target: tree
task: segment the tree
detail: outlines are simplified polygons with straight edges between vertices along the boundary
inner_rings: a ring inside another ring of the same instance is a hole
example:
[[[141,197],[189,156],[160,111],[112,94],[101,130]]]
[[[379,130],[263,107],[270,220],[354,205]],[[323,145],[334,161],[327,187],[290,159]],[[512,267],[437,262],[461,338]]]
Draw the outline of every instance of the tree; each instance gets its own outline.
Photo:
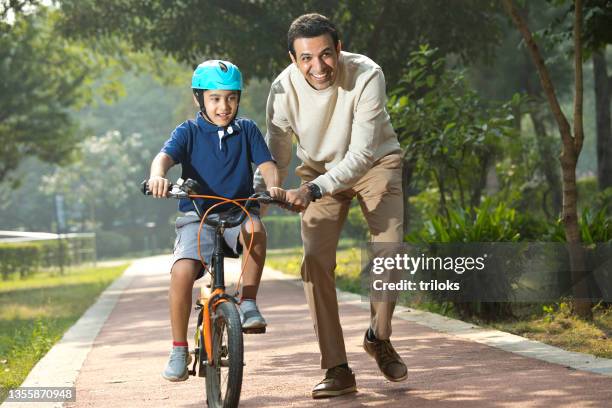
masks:
[[[453,53],[468,61],[489,55],[492,45],[497,42],[499,33],[497,29],[499,11],[495,1],[487,0],[466,0],[461,2],[406,0],[400,1],[378,0],[288,0],[249,1],[189,0],[170,3],[158,0],[144,2],[133,0],[62,0],[61,4],[64,32],[78,37],[95,37],[117,35],[127,38],[136,49],[147,47],[161,50],[176,57],[182,61],[194,64],[205,57],[228,57],[244,70],[248,77],[270,78],[281,71],[288,63],[286,38],[287,30],[292,20],[303,13],[317,11],[333,19],[339,27],[344,48],[353,52],[365,53],[381,65],[389,82],[393,83],[398,79],[409,54],[421,44],[427,42],[444,54]]]
[[[598,186],[601,191],[612,186],[612,123],[610,111],[612,104],[612,74],[608,75],[606,55],[607,44],[612,44],[612,0],[586,0],[585,5],[584,44],[587,51],[592,53],[594,80],[594,86],[596,98],[597,157],[597,174]]]
[[[582,32],[582,45],[585,59],[591,57],[593,64],[594,83],[596,114],[597,151],[597,179],[600,192],[612,186],[612,124],[610,112],[612,97],[612,76],[608,75],[606,52],[607,45],[612,43],[612,0],[585,0],[583,5],[584,22]],[[573,25],[567,21],[574,17],[574,3],[566,0],[557,0],[561,5],[565,6],[565,15],[553,24],[551,28],[558,26],[564,27],[562,32],[556,35],[558,41],[571,40],[573,31]]]
[[[576,165],[581,151],[584,137],[583,132],[582,113],[583,91],[582,56],[582,46],[581,37],[583,20],[582,15],[582,0],[575,0],[575,17],[573,29],[574,51],[575,85],[573,131],[559,104],[548,70],[538,46],[525,20],[512,0],[503,0],[504,8],[522,35],[539,75],[541,83],[560,132],[562,141],[562,152],[560,158],[563,183],[563,218],[566,240],[572,248],[576,248],[581,241],[577,210]],[[581,272],[584,267],[584,259],[580,250],[570,250],[570,261],[573,280],[575,284],[576,306],[576,314],[587,318],[591,317],[591,305],[589,301],[584,300],[587,295],[586,283]]]
[[[90,100],[93,92],[89,85],[96,79],[104,78],[104,70],[107,65],[101,62],[102,58],[84,47],[82,43],[62,39],[53,28],[58,14],[43,7],[30,14],[16,14],[13,24],[0,21],[0,118],[0,182],[4,181],[25,157],[34,156],[51,163],[63,163],[69,160],[74,147],[78,140],[78,128],[71,115],[71,108],[81,106]],[[101,85],[100,89],[114,95],[116,90]]]
[[[142,135],[134,134],[124,138],[118,131],[111,131],[101,136],[94,136],[86,139],[79,144],[80,152],[80,157],[68,166],[57,167],[54,173],[42,178],[42,189],[48,194],[63,194],[74,206],[88,209],[91,228],[95,230],[97,225],[96,208],[102,205],[109,206],[117,210],[121,209],[132,192],[138,191],[138,182],[141,170],[133,162],[149,157],[151,153],[143,148]]]
[[[0,66],[0,141],[0,182],[12,171],[25,156],[34,155],[46,161],[57,162],[66,159],[77,140],[74,125],[71,121],[66,107],[74,104],[81,97],[79,89],[84,79],[86,72],[86,67],[80,63],[80,57],[74,48],[67,47],[65,43],[52,40],[53,36],[45,18],[39,15],[18,16],[13,26],[9,27],[5,24],[0,34],[0,60],[4,61]]]
[[[468,209],[478,207],[485,188],[488,170],[495,165],[504,145],[513,133],[512,103],[499,105],[486,102],[468,85],[463,72],[447,68],[445,59],[435,50],[422,46],[419,50],[413,52],[405,72],[396,88],[392,91],[388,106],[390,114],[404,152],[404,185],[408,187],[415,174],[426,189],[432,183],[439,196],[438,212],[449,221],[449,209],[454,208]],[[405,187],[404,192],[407,203],[411,191]],[[407,222],[403,230],[407,232]]]

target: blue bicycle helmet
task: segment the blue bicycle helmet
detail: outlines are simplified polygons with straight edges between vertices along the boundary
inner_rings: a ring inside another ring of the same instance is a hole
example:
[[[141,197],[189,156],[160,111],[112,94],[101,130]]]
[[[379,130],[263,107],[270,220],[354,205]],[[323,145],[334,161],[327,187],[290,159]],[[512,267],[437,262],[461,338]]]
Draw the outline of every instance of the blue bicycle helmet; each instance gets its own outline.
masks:
[[[243,84],[242,74],[237,66],[228,61],[218,60],[207,60],[198,65],[193,74],[192,79],[192,89],[200,106],[201,111],[205,114],[203,95],[203,90],[223,90],[238,91],[239,97],[242,90]]]
[[[237,66],[228,61],[216,60],[209,60],[198,65],[193,74],[192,81],[192,89],[211,90],[227,90],[242,91],[243,82],[241,73]]]

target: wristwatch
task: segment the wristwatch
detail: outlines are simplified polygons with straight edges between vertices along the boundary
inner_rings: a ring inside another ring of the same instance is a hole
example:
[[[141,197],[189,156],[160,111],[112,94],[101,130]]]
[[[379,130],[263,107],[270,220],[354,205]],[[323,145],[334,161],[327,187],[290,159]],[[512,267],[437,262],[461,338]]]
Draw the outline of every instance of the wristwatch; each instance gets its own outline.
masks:
[[[314,202],[321,198],[322,194],[319,186],[313,183],[309,182],[304,185],[306,186],[311,197],[311,201]]]

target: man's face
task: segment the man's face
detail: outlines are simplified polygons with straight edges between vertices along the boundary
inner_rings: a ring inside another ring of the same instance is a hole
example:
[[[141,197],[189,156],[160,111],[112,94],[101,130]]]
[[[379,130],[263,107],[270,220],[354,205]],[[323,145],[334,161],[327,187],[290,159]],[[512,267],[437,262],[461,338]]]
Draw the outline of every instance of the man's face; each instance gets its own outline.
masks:
[[[204,105],[207,115],[214,124],[220,127],[224,127],[228,125],[234,117],[237,111],[238,105],[238,91],[220,90],[206,90],[204,93]]]
[[[309,84],[316,90],[322,90],[328,88],[333,84],[337,74],[338,60],[341,47],[340,41],[336,49],[332,37],[328,33],[317,37],[307,38],[299,38],[294,41],[295,57],[290,53],[291,60],[295,63]]]

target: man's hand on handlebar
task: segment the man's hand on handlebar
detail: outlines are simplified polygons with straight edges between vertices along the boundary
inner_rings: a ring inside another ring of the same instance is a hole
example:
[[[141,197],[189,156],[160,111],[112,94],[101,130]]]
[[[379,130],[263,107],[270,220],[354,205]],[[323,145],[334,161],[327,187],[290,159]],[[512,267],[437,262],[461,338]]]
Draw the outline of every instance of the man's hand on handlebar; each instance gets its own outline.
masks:
[[[163,177],[159,176],[153,176],[148,180],[147,185],[148,189],[153,197],[158,198],[166,198],[169,190],[170,184],[169,180]]]
[[[296,189],[287,190],[285,193],[285,197],[284,201],[292,204],[296,212],[301,212],[306,210],[312,200],[311,194],[310,194],[308,189],[304,184],[302,186]]]
[[[302,209],[291,204],[288,199],[288,191],[283,189],[279,187],[271,187],[269,190],[270,195],[273,199],[277,201],[277,205],[284,209],[294,212],[298,212],[302,211]]]

